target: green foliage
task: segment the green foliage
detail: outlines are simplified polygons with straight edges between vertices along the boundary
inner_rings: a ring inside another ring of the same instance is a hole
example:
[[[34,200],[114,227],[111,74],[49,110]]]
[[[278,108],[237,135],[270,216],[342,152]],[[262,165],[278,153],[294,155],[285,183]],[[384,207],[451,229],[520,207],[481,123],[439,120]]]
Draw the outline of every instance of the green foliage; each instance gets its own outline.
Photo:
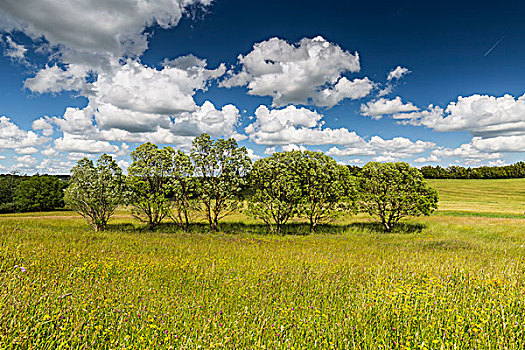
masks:
[[[15,212],[17,208],[15,202],[16,189],[21,181],[29,177],[24,177],[13,174],[8,174],[0,176],[0,213],[6,213]]]
[[[232,138],[225,140],[224,139],[212,140],[208,134],[202,134],[194,139],[192,148],[191,155],[195,168],[195,175],[199,177],[198,188],[198,195],[202,205],[200,208],[205,214],[211,230],[217,230],[219,220],[233,212],[239,205],[240,193],[247,181],[246,176],[251,168],[251,161],[247,154],[246,147],[238,147],[237,142]]]
[[[66,182],[59,179],[58,176],[36,174],[32,176],[9,174],[0,176],[0,213],[5,213],[31,211],[43,211],[52,210],[64,207],[63,195],[63,191],[66,186]]]
[[[20,182],[16,188],[15,200],[16,206],[19,211],[41,211],[52,210],[64,207],[64,188],[67,186],[55,176],[43,175],[38,175],[38,174]]]
[[[364,167],[360,173],[357,180],[357,188],[359,195],[359,204],[361,210],[373,216],[377,216],[387,231],[390,231],[401,218],[407,216],[413,216],[428,215],[437,208],[438,197],[437,192],[426,183],[420,171],[416,168],[411,167],[406,163],[401,162],[393,163],[387,163],[369,162]]]
[[[521,161],[511,165],[499,166],[484,166],[473,168],[466,168],[459,166],[451,166],[447,168],[443,168],[439,166],[424,166],[420,169],[424,177],[430,179],[495,179],[518,178],[525,178],[525,162]]]
[[[170,178],[170,196],[172,203],[172,209],[169,213],[170,218],[179,226],[185,229],[187,229],[190,224],[191,214],[197,209],[196,198],[196,180],[193,175],[195,171],[194,167],[189,156],[180,150],[176,152],[171,152],[173,166],[170,173],[168,174]]]
[[[282,232],[283,225],[295,215],[305,216],[308,220],[310,225],[310,232],[313,232],[318,224],[329,221],[346,212],[355,210],[355,191],[352,178],[349,169],[345,166],[338,165],[334,159],[319,152],[303,151],[292,151],[288,152],[275,153],[269,157],[256,161],[250,176],[253,193],[248,205],[247,214],[260,219],[267,224],[271,231]]]
[[[126,202],[132,205],[132,213],[134,217],[143,222],[147,222],[150,229],[156,226],[170,213],[171,207],[171,201],[169,197],[171,189],[171,181],[170,176],[173,172],[174,165],[173,160],[175,152],[171,147],[165,147],[161,150],[155,145],[149,142],[139,146],[131,153],[132,163],[128,169],[128,175],[126,181]]]
[[[356,195],[352,177],[349,168],[342,165],[338,165],[334,159],[320,152],[303,151],[303,152],[295,151],[297,160],[295,166],[295,170],[300,180],[301,197],[300,204],[300,215],[306,217],[310,224],[310,229],[312,233],[318,224],[329,221],[346,212],[351,211],[355,211],[355,199]]]
[[[302,199],[302,194],[301,183],[302,179],[301,174],[297,171],[301,158],[302,153],[298,151],[286,152],[275,153],[268,157],[257,160],[254,164],[250,176],[253,193],[248,203],[247,214],[263,221],[269,228],[273,232],[282,233],[282,228],[290,218],[299,212],[299,205]]]
[[[71,171],[71,176],[69,185],[65,192],[65,201],[68,206],[78,212],[81,216],[85,218],[95,231],[104,230],[110,217],[121,202],[123,190],[124,180],[121,169],[109,155],[104,154],[97,160],[97,166],[95,167],[92,161],[86,158],[81,159]]]

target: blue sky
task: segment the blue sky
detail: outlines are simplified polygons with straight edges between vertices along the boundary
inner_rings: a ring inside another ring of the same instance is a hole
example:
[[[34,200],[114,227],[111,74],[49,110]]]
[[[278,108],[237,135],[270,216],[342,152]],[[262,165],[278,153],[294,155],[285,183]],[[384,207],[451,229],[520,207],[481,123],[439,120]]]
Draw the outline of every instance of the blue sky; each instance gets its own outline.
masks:
[[[6,0],[0,3],[0,79],[0,172],[45,173],[66,173],[83,156],[94,158],[104,152],[112,154],[124,168],[129,162],[129,152],[145,141],[187,149],[194,137],[204,131],[215,137],[234,137],[249,150],[252,159],[288,149],[322,150],[342,163],[362,165],[368,161],[406,161],[415,166],[455,164],[469,166],[510,164],[525,158],[525,23],[521,20],[525,5],[510,1],[504,5],[473,2],[442,1],[437,4],[417,1],[384,2],[314,1],[161,0],[151,3],[134,0],[107,1],[89,0],[63,2],[56,0],[32,0],[25,2]]]

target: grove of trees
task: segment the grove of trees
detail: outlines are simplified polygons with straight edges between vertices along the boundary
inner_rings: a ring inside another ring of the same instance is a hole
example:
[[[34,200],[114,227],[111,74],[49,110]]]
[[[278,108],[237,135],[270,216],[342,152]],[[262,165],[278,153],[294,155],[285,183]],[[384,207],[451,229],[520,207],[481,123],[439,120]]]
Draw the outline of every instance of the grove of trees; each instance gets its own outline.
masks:
[[[188,153],[168,146],[161,148],[149,142],[139,146],[131,154],[132,162],[126,176],[111,156],[103,154],[96,163],[84,157],[71,171],[71,175],[22,175],[12,174],[0,175],[0,213],[55,210],[66,206],[79,212],[95,230],[104,230],[110,217],[120,205],[130,206],[132,215],[152,229],[168,219],[186,231],[199,213],[206,220],[210,230],[218,231],[220,220],[238,210],[263,222],[271,232],[282,234],[286,224],[293,218],[300,218],[309,225],[310,232],[314,232],[320,224],[330,222],[343,214],[366,213],[378,219],[386,231],[390,231],[403,217],[429,215],[437,208],[438,194],[423,180],[427,178],[446,179],[476,179],[525,178],[525,162],[518,162],[513,165],[471,168],[457,167],[424,166],[419,170],[404,163],[384,163],[370,162],[363,167],[340,165],[332,158],[320,152],[304,151],[278,152],[252,163],[245,147],[239,147],[234,138],[213,140],[207,133],[195,138]]]
[[[308,221],[312,233],[318,224],[332,219],[344,212],[351,211],[355,206],[355,197],[353,182],[348,168],[342,165],[338,165],[334,159],[320,152],[302,151],[285,152],[275,153],[269,157],[255,161],[250,175],[253,194],[248,203],[248,214],[262,220],[271,230],[280,234],[284,224],[295,215],[305,217]]]
[[[69,207],[78,211],[95,230],[103,230],[118,205],[125,204],[131,206],[133,216],[145,223],[152,229],[168,218],[184,229],[189,228],[193,214],[199,211],[208,223],[210,230],[217,231],[222,218],[239,210],[264,222],[271,231],[282,235],[285,224],[295,217],[304,218],[313,233],[319,224],[328,222],[345,213],[365,212],[378,218],[388,232],[405,216],[429,215],[437,206],[437,193],[425,183],[421,172],[405,163],[369,163],[362,170],[337,164],[334,159],[320,152],[302,151],[278,152],[252,163],[244,147],[239,147],[234,139],[222,139],[214,140],[205,133],[194,139],[189,155],[168,146],[161,148],[151,143],[146,143],[136,148],[131,154],[132,161],[126,177],[110,155],[102,155],[95,166],[91,160],[83,159],[72,169],[69,186],[66,190],[65,200]]]

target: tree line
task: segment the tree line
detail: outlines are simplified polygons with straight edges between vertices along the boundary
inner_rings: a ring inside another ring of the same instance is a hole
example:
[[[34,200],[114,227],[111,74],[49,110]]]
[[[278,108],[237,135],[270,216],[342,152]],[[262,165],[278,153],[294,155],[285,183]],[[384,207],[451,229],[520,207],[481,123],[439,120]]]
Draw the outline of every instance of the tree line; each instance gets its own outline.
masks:
[[[0,175],[0,213],[24,212],[35,211],[49,211],[64,207],[64,190],[67,186],[67,182],[63,177],[48,175],[44,175],[22,176],[14,174],[7,174],[5,175]]]
[[[131,154],[132,163],[126,177],[111,156],[103,154],[96,163],[84,157],[72,170],[69,185],[65,192],[65,201],[69,207],[80,213],[95,230],[104,230],[109,219],[119,205],[130,205],[132,215],[152,229],[167,218],[186,231],[195,219],[195,214],[200,213],[208,223],[210,230],[218,231],[220,219],[235,212],[240,211],[263,222],[271,232],[281,234],[285,224],[295,217],[302,217],[309,223],[310,231],[314,231],[319,224],[329,222],[346,213],[365,212],[378,218],[385,230],[390,231],[402,217],[428,215],[437,208],[437,192],[426,183],[421,172],[405,163],[384,163],[370,162],[357,172],[346,166],[340,165],[332,158],[320,152],[302,151],[278,152],[252,163],[245,147],[239,147],[234,139],[211,139],[209,135],[203,134],[194,139],[191,150],[188,154],[168,146],[161,148],[151,143],[146,143],[136,148]]]
[[[519,178],[525,178],[525,162],[521,161],[511,165],[499,166],[484,166],[473,168],[466,168],[459,166],[452,166],[445,168],[438,166],[424,166],[420,169],[424,177],[428,179],[496,179]]]

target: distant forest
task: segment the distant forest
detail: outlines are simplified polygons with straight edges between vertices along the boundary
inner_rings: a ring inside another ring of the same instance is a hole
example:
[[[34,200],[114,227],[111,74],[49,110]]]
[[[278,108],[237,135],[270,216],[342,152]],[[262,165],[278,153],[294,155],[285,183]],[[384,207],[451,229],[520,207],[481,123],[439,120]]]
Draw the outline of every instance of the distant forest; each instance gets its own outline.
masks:
[[[425,179],[497,179],[520,178],[525,178],[525,162],[521,161],[511,165],[501,166],[492,166],[470,167],[452,166],[445,168],[438,166],[423,166],[420,169]],[[358,166],[350,165],[348,167],[353,174],[357,174],[362,168]]]
[[[0,213],[22,212],[35,211],[45,211],[54,210],[64,207],[64,195],[63,191],[67,186],[67,181],[70,176],[41,175],[37,174],[32,176],[11,174],[0,175]]]
[[[520,178],[525,178],[525,162],[522,161],[511,165],[501,166],[484,166],[472,168],[466,168],[459,166],[452,166],[445,168],[438,166],[422,166],[420,169],[426,179],[497,179]]]

